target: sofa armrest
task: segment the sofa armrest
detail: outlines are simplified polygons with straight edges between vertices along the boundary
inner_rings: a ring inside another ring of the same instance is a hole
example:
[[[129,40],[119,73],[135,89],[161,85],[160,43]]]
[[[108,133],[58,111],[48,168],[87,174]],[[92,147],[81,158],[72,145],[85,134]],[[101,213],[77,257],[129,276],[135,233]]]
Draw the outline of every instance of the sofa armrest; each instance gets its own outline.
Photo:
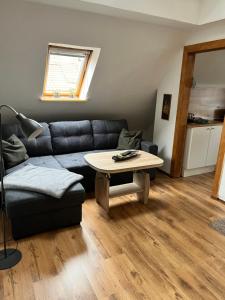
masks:
[[[141,140],[141,150],[145,151],[146,152],[150,153],[154,155],[157,155],[158,153],[158,147],[157,145],[152,143],[153,142],[143,140],[142,142]],[[156,168],[151,168],[153,169],[149,169],[149,175],[151,180],[155,178],[156,176]]]
[[[158,147],[157,145],[152,143],[153,142],[143,140],[142,142],[141,140],[141,150],[142,150],[149,153],[156,155],[158,154]]]

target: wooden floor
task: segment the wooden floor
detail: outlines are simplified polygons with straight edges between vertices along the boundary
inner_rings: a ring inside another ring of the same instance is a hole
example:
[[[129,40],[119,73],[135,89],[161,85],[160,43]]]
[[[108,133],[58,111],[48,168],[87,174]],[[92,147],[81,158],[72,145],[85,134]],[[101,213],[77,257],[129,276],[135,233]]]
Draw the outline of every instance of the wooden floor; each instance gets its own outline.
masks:
[[[107,217],[93,199],[87,200],[83,207],[83,221],[80,228],[74,227],[43,234],[19,241],[19,248],[23,254],[23,260],[14,268],[7,271],[0,271],[0,299],[8,300],[13,299],[24,300],[31,299],[50,300],[91,299],[186,299],[225,299],[225,236],[219,234],[208,226],[211,221],[220,217],[225,217],[225,204],[210,198],[210,192],[212,185],[212,174],[191,177],[184,179],[172,179],[164,175],[160,174],[153,184],[150,193],[150,200],[147,206],[137,202],[134,195],[126,196],[111,200],[111,206],[110,217]]]

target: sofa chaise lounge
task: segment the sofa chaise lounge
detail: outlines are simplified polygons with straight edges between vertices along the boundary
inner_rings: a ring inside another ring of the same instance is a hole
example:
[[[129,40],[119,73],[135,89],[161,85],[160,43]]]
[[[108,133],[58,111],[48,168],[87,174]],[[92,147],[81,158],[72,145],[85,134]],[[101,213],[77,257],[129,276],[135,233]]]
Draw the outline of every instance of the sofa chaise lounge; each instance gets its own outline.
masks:
[[[55,199],[51,197],[33,192],[23,191],[13,191],[11,190],[6,192],[6,205],[8,217],[11,219],[13,237],[16,239],[47,230],[68,226],[80,223],[82,218],[82,204],[85,198],[85,192],[94,192],[95,171],[89,167],[84,158],[84,154],[92,152],[107,151],[116,149],[120,133],[123,128],[128,128],[127,120],[85,120],[81,121],[63,121],[47,123],[42,123],[44,131],[36,140],[26,141],[18,124],[6,125],[3,126],[3,138],[6,139],[13,134],[17,135],[25,145],[29,156],[28,160],[12,168],[6,170],[6,174],[11,173],[29,163],[39,166],[43,166],[53,168],[65,168],[70,171],[82,174],[84,178],[81,183],[76,184],[70,187],[64,195],[62,199]],[[132,181],[132,173],[115,174],[111,180],[112,185],[126,183]],[[150,142],[146,141],[141,141],[141,149],[150,153],[157,155],[158,147]],[[155,176],[155,169],[150,169],[149,174],[152,180]]]

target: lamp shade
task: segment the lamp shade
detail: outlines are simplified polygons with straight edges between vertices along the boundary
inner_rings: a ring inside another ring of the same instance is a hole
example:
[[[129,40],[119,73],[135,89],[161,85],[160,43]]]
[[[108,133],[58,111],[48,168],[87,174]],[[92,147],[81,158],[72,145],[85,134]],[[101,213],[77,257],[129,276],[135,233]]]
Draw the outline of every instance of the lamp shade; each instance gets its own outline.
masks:
[[[24,114],[18,113],[16,116],[16,117],[20,124],[20,126],[23,132],[28,139],[29,140],[33,139],[39,136],[43,131],[43,126],[36,121],[28,118],[23,115]]]

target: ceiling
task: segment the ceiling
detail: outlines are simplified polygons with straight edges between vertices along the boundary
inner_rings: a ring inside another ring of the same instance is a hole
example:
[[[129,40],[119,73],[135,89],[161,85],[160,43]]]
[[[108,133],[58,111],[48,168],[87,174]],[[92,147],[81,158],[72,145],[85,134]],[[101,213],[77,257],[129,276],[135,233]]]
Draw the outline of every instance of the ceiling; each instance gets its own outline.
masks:
[[[171,25],[177,27],[194,27],[225,19],[225,0],[170,0],[62,0],[23,0],[29,2],[38,2],[43,4],[52,5],[69,8],[72,9],[81,10],[113,16],[154,23],[166,25]]]

